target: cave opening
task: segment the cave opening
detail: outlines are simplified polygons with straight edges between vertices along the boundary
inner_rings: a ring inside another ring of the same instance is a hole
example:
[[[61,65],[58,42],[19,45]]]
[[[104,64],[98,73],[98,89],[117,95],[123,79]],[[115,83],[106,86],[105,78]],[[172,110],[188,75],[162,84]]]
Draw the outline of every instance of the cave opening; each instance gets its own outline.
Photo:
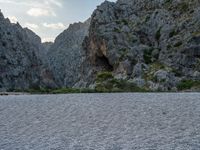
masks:
[[[113,71],[113,67],[109,62],[108,57],[107,59],[104,55],[102,56],[96,56],[96,64],[99,68],[100,67],[105,70],[109,71]]]

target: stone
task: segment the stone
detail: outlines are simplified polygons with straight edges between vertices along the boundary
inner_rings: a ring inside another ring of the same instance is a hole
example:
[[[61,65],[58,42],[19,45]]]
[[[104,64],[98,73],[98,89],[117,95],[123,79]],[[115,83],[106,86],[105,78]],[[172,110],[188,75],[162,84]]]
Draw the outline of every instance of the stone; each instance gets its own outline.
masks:
[[[139,77],[143,76],[144,72],[148,70],[148,66],[146,64],[142,63],[138,63],[134,66],[132,76],[135,77]]]
[[[167,71],[163,70],[158,70],[160,71],[155,72],[154,76],[157,80],[159,82],[166,81],[169,76],[169,73]]]
[[[133,80],[129,80],[129,82],[131,82],[135,84],[139,87],[141,88],[145,87],[146,83],[146,81],[144,79],[140,78],[134,78]]]
[[[89,34],[86,41],[84,39],[84,44],[88,59],[93,66],[94,70],[102,70],[97,60],[106,60],[107,65],[112,67],[110,67],[113,72],[120,74],[124,72],[122,65],[125,60],[130,62],[130,68],[133,68],[132,74],[128,74],[126,78],[140,78],[145,79],[145,75],[151,65],[155,63],[160,64],[166,68],[171,68],[166,71],[159,71],[163,68],[157,68],[154,73],[157,71],[155,75],[159,83],[151,84],[153,89],[167,90],[174,89],[177,85],[179,80],[186,78],[193,79],[195,72],[200,70],[199,63],[200,59],[199,54],[199,36],[200,30],[199,31],[200,20],[196,18],[200,18],[200,2],[196,0],[192,1],[184,1],[176,0],[170,1],[160,0],[162,1],[154,0],[151,1],[147,0],[119,0],[115,3],[106,1],[99,6],[93,13],[91,19],[91,23],[89,29]],[[173,72],[173,70],[178,70],[179,73],[177,77]]]
[[[46,66],[43,63],[42,58],[43,60],[42,50],[42,46],[40,37],[38,36],[30,30],[26,28],[22,28],[19,23],[15,24],[10,23],[9,19],[5,19],[2,13],[0,11],[0,91],[21,90],[33,88],[37,88],[46,87],[44,80],[51,80],[51,87],[55,86],[55,84],[52,77],[49,76],[44,78],[41,72],[45,69],[48,70]]]
[[[49,67],[52,71],[56,82],[59,86],[60,87],[73,87],[80,79],[81,69],[81,65],[83,61],[84,55],[85,54],[83,50],[82,45],[84,39],[87,35],[90,22],[90,20],[85,21],[87,22],[81,23],[82,22],[72,24],[56,38],[54,43],[52,44],[48,50],[47,54]]]

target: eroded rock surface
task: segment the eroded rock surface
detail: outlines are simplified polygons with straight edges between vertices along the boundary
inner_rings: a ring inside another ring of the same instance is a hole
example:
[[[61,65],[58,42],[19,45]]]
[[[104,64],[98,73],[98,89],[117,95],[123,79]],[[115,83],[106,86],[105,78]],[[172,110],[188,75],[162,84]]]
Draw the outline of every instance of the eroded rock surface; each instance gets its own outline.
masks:
[[[0,81],[2,87],[11,86],[9,82],[12,78],[5,76],[15,76],[19,77],[22,70],[28,73],[27,83],[22,83],[28,87],[30,81],[37,85],[45,79],[45,82],[50,81],[49,78],[40,78],[41,74],[39,76],[37,69],[41,68],[41,64],[47,70],[42,72],[45,77],[55,78],[55,83],[60,87],[89,87],[94,88],[97,84],[96,80],[99,73],[106,71],[105,75],[111,73],[114,77],[113,81],[116,83],[121,80],[133,83],[142,88],[149,90],[174,91],[185,88],[192,87],[200,89],[200,2],[197,0],[133,0],[119,0],[116,2],[110,2],[106,1],[96,8],[89,20],[83,23],[77,23],[73,24],[56,38],[55,43],[46,43],[42,45],[40,38],[31,31],[27,29],[22,29],[19,24],[10,24],[8,20],[2,19],[1,26],[8,29],[2,30],[1,34],[2,48],[5,52],[7,45],[10,51],[5,53],[8,55],[19,56],[10,61],[29,59],[22,64],[14,62],[16,68],[23,67],[23,69],[14,69],[8,74],[9,71],[5,71],[10,65],[3,60],[11,60],[2,55],[1,63],[2,69],[1,80],[7,81]],[[17,84],[23,82],[26,77],[23,77],[13,82]],[[15,52],[16,48],[20,51],[20,56]],[[15,30],[12,32],[4,32],[8,30]],[[20,57],[26,54],[28,52],[27,57]],[[33,70],[29,70],[33,64]],[[2,49],[1,53],[5,54]]]
[[[91,18],[91,24],[89,30],[89,36],[85,39],[86,50],[88,54],[87,56],[91,63],[94,67],[99,65],[99,60],[107,60],[107,66],[111,66],[113,73],[117,75],[121,74],[126,75],[127,79],[141,78],[155,83],[162,87],[161,90],[169,90],[175,87],[178,83],[178,81],[185,79],[191,79],[191,80],[199,78],[200,66],[200,10],[200,2],[197,0],[160,0],[162,1],[154,0],[151,1],[147,0],[119,0],[115,3],[106,1],[95,10]],[[162,80],[155,80],[153,74],[157,74],[162,72]],[[172,81],[176,84],[171,84]],[[139,66],[143,63],[142,67]]]
[[[54,86],[53,78],[50,71],[43,65],[42,61],[41,50],[42,50],[41,39],[34,33],[28,29],[24,29],[18,24],[12,24],[9,20],[4,18],[3,14],[0,11],[0,89],[1,91],[21,89],[26,89],[44,87],[49,87]]]
[[[49,66],[52,70],[57,84],[62,87],[72,87],[80,78],[80,69],[83,59],[84,52],[82,46],[83,41],[85,37],[88,33],[89,23],[90,25],[90,20],[87,20],[87,21],[83,23],[79,23],[71,24],[67,30],[66,30],[57,37],[54,44],[52,45],[47,54],[48,56],[49,62]]]

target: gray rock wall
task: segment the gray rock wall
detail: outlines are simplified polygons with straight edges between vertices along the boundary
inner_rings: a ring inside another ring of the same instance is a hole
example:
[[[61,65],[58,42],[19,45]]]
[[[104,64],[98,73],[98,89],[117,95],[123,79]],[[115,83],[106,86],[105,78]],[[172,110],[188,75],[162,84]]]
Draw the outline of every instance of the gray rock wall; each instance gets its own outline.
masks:
[[[155,90],[169,91],[170,90],[177,90],[177,86],[184,80],[200,81],[200,2],[197,0],[119,0],[115,3],[106,1],[99,6],[93,13],[90,19],[83,23],[77,23],[73,24],[56,38],[55,43],[47,43],[41,44],[41,39],[34,33],[28,29],[24,29],[18,24],[12,24],[0,14],[0,73],[0,89],[19,88],[29,88],[37,86],[44,87],[94,87],[96,83],[95,80],[98,73],[104,71],[112,72],[116,79],[122,79],[135,84],[140,87]]]
[[[49,66],[53,72],[57,84],[61,87],[71,87],[75,85],[80,79],[80,72],[81,74],[80,68],[83,61],[84,53],[82,46],[83,41],[85,37],[88,33],[89,23],[90,25],[90,20],[87,20],[87,21],[83,23],[79,23],[71,24],[68,29],[67,29],[57,37],[54,44],[52,45],[47,54],[49,61]]]
[[[36,88],[48,86],[53,86],[53,77],[49,74],[51,74],[45,66],[43,66],[41,59],[40,51],[42,50],[41,39],[31,31],[28,29],[24,29],[18,24],[12,24],[9,20],[4,18],[3,14],[0,12],[0,91],[10,90]],[[49,75],[47,78],[47,74]]]
[[[146,81],[145,86],[152,89],[170,90],[176,87],[180,80],[188,79],[195,79],[199,80],[200,64],[200,39],[199,41],[200,33],[200,12],[200,2],[197,0],[151,0],[153,1],[145,0],[119,0],[115,3],[106,1],[95,10],[91,18],[91,24],[89,30],[89,35],[85,41],[86,49],[88,58],[94,66],[98,66],[98,61],[107,59],[107,66],[111,66],[114,75],[124,77],[128,80],[135,81],[142,79]],[[163,80],[156,80],[157,76],[162,76]],[[152,87],[152,83],[157,86]]]

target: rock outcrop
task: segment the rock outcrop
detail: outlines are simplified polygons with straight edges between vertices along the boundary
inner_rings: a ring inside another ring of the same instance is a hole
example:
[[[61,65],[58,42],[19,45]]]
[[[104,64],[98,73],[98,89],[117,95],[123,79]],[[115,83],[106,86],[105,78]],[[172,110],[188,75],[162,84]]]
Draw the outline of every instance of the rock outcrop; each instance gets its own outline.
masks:
[[[195,90],[200,88],[200,4],[199,0],[119,0],[116,2],[110,2],[106,1],[99,6],[93,13],[90,19],[83,23],[75,23],[57,37],[54,43],[47,43],[41,44],[41,39],[31,31],[27,29],[23,29],[19,24],[12,24],[0,14],[0,74],[0,89],[19,88],[29,88],[37,86],[62,87],[78,87],[76,88],[86,87],[102,89],[107,91],[112,88],[116,91],[122,90],[127,91],[141,90],[139,89],[158,91],[173,91],[189,89]]]
[[[91,18],[91,24],[89,30],[89,35],[84,42],[87,58],[94,67],[99,66],[99,62],[103,62],[106,67],[98,68],[96,72],[103,70],[110,71],[118,78],[126,79],[128,81],[134,82],[139,86],[153,90],[161,90],[165,91],[177,89],[177,85],[184,80],[200,80],[200,9],[200,2],[197,0],[145,0],[119,0],[115,3],[106,1],[95,10]]]
[[[51,73],[42,63],[40,53],[41,48],[42,50],[41,40],[38,36],[28,29],[23,29],[19,23],[15,24],[10,23],[9,19],[5,19],[2,13],[0,11],[0,90],[2,91],[19,89],[20,90],[25,89],[45,87],[50,87],[55,86]]]
[[[56,39],[54,43],[50,48],[48,51],[47,55],[49,60],[49,66],[53,72],[56,82],[60,87],[73,87],[80,79],[80,68],[83,61],[84,52],[82,46],[83,41],[84,39],[88,34],[88,30],[90,22],[90,19],[83,23],[75,23],[70,25],[69,28],[59,35]]]

